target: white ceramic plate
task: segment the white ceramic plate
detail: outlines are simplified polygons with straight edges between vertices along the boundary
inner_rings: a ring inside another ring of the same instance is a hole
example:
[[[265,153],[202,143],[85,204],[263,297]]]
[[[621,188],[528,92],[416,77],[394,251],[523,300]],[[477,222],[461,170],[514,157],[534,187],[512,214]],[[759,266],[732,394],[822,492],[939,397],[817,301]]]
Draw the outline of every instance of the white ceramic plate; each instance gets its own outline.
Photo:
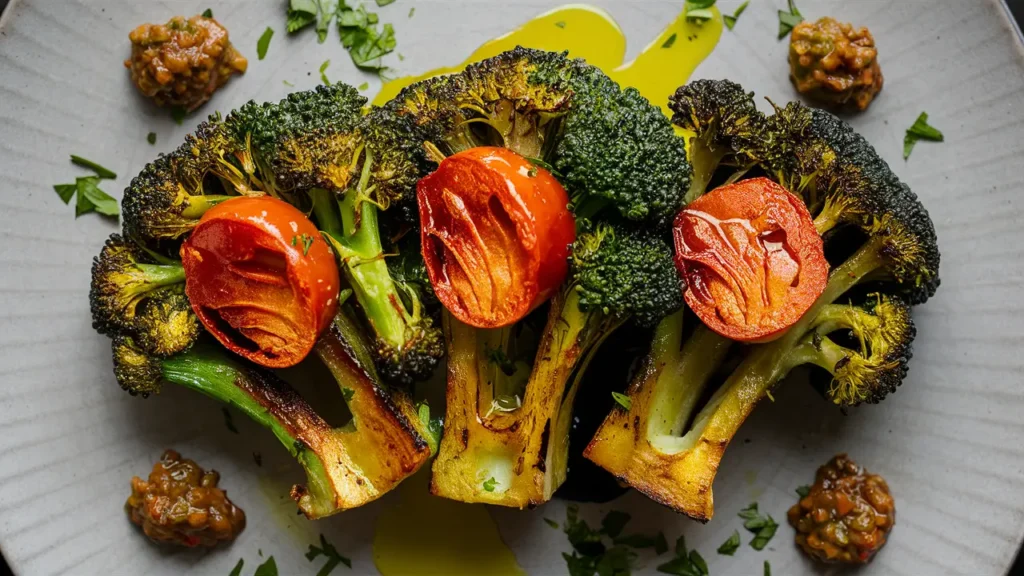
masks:
[[[315,85],[320,62],[332,58],[331,77],[355,84],[368,80],[352,69],[335,38],[319,46],[308,33],[292,39],[283,34],[283,1],[15,0],[0,24],[0,549],[18,574],[227,574],[241,555],[250,574],[258,549],[275,556],[282,574],[315,572],[302,554],[320,531],[354,559],[353,573],[374,573],[370,547],[374,519],[394,498],[314,524],[296,517],[284,491],[301,473],[267,433],[241,421],[242,437],[227,432],[216,404],[174,387],[146,403],[122,393],[112,379],[108,340],[90,329],[87,295],[91,259],[116,225],[92,215],[76,219],[49,187],[77,175],[66,157],[73,152],[103,161],[121,176],[106,188],[116,196],[146,161],[178,144],[193,122],[178,126],[137,98],[121,63],[128,53],[127,33],[135,24],[213,8],[243,52],[253,57],[257,38],[269,23],[277,29],[268,57],[216,96],[212,106],[225,111],[249,99],[276,100],[291,90]],[[799,5],[809,18],[829,14],[870,27],[879,45],[887,87],[870,111],[852,121],[922,198],[934,218],[942,251],[942,287],[935,298],[915,311],[919,330],[911,374],[898,393],[879,406],[856,409],[845,417],[801,386],[782,387],[774,402],[759,407],[730,448],[715,485],[716,518],[703,527],[633,494],[584,511],[593,520],[611,508],[629,510],[637,529],[664,529],[671,539],[681,532],[709,561],[712,574],[759,574],[766,558],[780,576],[816,572],[798,552],[786,525],[762,554],[744,546],[733,559],[713,552],[739,526],[734,513],[755,499],[779,520],[794,499],[793,488],[809,481],[817,464],[843,449],[888,479],[898,501],[898,524],[889,544],[863,574],[999,574],[1007,571],[1024,531],[1024,353],[1024,246],[1021,162],[1024,152],[1024,54],[1003,6],[993,0],[849,0],[822,4],[802,0]],[[126,520],[122,507],[132,474],[144,474],[168,445],[222,472],[231,496],[248,510],[249,527],[232,547],[210,553],[163,551],[148,544]],[[415,19],[405,18],[409,0],[380,11],[394,22],[406,74],[460,61],[476,46],[554,4],[547,2],[438,0],[418,3]],[[775,40],[777,0],[755,0],[732,33],[724,31],[720,44],[694,77],[729,77],[778,102],[795,97],[786,76],[785,43]],[[563,535],[545,526],[542,517],[564,518],[563,504],[557,501],[533,512],[492,511],[522,567],[532,574],[565,574],[560,551],[569,549]],[[681,2],[599,2],[623,25],[633,54],[678,12]],[[908,163],[900,157],[904,130],[923,109],[946,135],[944,145],[921,143]],[[263,452],[263,468],[252,463],[253,449]],[[151,130],[160,137],[155,148],[144,141]],[[729,12],[739,1],[720,0]]]

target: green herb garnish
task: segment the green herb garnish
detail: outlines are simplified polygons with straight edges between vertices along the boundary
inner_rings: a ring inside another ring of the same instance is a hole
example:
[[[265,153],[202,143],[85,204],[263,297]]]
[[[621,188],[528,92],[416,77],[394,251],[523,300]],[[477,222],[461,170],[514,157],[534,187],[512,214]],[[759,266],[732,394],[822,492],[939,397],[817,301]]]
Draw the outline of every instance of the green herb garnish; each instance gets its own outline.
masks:
[[[320,548],[309,544],[309,548],[305,555],[306,559],[311,562],[318,557],[322,555],[328,558],[326,562],[317,573],[317,576],[326,576],[331,573],[338,564],[344,564],[349,568],[353,567],[350,559],[338,553],[334,546],[327,542],[323,534],[320,534]]]
[[[755,534],[749,545],[756,550],[762,550],[776,533],[778,525],[770,515],[762,516],[759,514],[757,503],[753,503],[738,513],[739,517],[744,520],[744,528]]]
[[[734,530],[733,534],[717,549],[718,554],[732,556],[740,546],[741,541],[739,531]]]
[[[239,432],[235,425],[233,421],[233,417],[231,413],[226,406],[222,406],[222,412],[224,420],[224,423],[228,430],[236,434],[239,434]]]
[[[695,550],[687,550],[685,542],[685,538],[682,534],[677,540],[675,550],[675,558],[666,563],[662,564],[657,567],[658,572],[679,576],[708,576],[708,568],[706,562],[700,554]]]
[[[267,560],[256,569],[253,576],[278,576],[278,570],[273,556],[269,556]]]
[[[602,520],[602,532],[613,539],[621,534],[622,530],[629,521],[631,517],[628,513],[612,510],[607,513]]]
[[[323,84],[329,86],[331,83],[326,75],[326,71],[330,65],[330,59],[324,61],[321,65],[319,69],[321,80]]]
[[[99,188],[98,184],[100,179],[98,176],[78,177],[74,184],[59,184],[52,187],[66,205],[75,196],[76,217],[91,212],[96,212],[106,216],[117,217],[119,213],[119,207],[117,201]]]
[[[770,564],[768,560],[765,560],[763,564],[763,576],[771,576],[771,569]]]
[[[395,2],[395,0],[376,0],[376,5],[379,7],[383,7],[391,4]]]
[[[170,109],[170,113],[172,120],[177,124],[181,126],[188,113],[186,109],[179,106],[175,106]]]
[[[415,12],[415,7],[411,7],[408,13],[408,18],[412,18]]]
[[[363,82],[363,83],[359,85],[358,90],[363,91],[367,90],[369,87],[369,86],[368,82]]]
[[[116,179],[117,177],[116,173],[94,162],[76,155],[70,155],[71,163],[89,169],[95,172],[96,176],[102,179]]]
[[[538,170],[537,166],[533,165],[527,172],[527,176],[531,178],[535,178],[537,176]]]
[[[271,39],[274,33],[273,29],[271,27],[267,27],[263,34],[260,37],[257,43],[257,53],[258,59],[262,61],[265,57],[270,44]]]
[[[733,30],[733,28],[737,20],[749,5],[749,0],[746,0],[736,9],[732,15],[723,15],[723,21],[725,25],[729,30]]]
[[[494,477],[490,477],[490,478],[483,482],[483,489],[487,492],[493,492],[499,483]]]
[[[355,392],[352,388],[342,387],[341,391],[343,398],[346,402],[350,402],[354,396]]]
[[[288,9],[287,14],[286,29],[288,33],[293,33],[315,22],[320,12],[318,4],[313,0],[291,0]]]
[[[695,24],[701,25],[705,22],[714,18],[714,14],[710,8],[715,4],[716,0],[688,0],[684,3],[684,7],[687,21],[691,22]],[[668,46],[662,45],[663,49],[669,47],[671,44]],[[674,34],[671,40],[674,42]]]
[[[615,402],[620,406],[627,411],[631,410],[632,402],[631,398],[628,395],[613,391],[611,394]]]
[[[778,35],[778,39],[783,39],[791,32],[794,27],[803,21],[802,15],[795,5],[794,0],[788,0],[788,11],[782,10],[778,10],[778,18],[779,22]]]
[[[927,124],[928,116],[927,112],[922,112],[915,121],[911,127],[907,129],[905,134],[903,156],[905,160],[908,159],[914,147],[918,140],[923,140],[939,142],[944,141],[944,136],[939,130]]]
[[[666,40],[662,45],[661,48],[671,48],[674,44],[677,38],[677,33],[672,33]]]
[[[286,86],[290,87],[294,87],[294,85],[293,83],[286,80],[283,80],[282,83]]]
[[[244,559],[240,558],[237,563],[234,567],[229,574],[229,576],[240,576],[244,563]]]
[[[213,13],[212,9],[208,8],[202,12],[202,16],[205,18],[213,18]]]
[[[641,534],[633,534],[620,536],[613,539],[613,544],[627,546],[636,549],[654,548],[656,555],[662,554],[668,550],[668,545],[663,532],[659,532],[657,535],[653,536]]]
[[[151,145],[155,145],[157,140],[157,134],[154,132],[149,132],[147,136],[147,142]]]
[[[566,22],[564,21],[556,21],[554,25],[559,28],[560,28],[564,29],[566,26]]]
[[[560,525],[555,521],[551,519],[545,517],[544,519],[543,517],[544,522],[549,526],[554,529],[559,529]]]
[[[795,489],[795,491],[802,499],[810,494],[811,487],[807,485],[803,485]]]

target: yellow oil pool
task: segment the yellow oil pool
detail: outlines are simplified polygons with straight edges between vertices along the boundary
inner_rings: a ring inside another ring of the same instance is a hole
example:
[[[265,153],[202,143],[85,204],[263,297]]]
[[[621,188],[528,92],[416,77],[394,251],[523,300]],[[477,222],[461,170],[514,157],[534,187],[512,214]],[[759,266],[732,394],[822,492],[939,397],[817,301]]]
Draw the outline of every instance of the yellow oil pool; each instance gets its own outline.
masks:
[[[372,103],[381,105],[397,95],[402,88],[422,79],[459,71],[467,65],[496,55],[518,46],[554,51],[567,50],[572,57],[582,58],[603,70],[622,85],[634,87],[668,114],[668,97],[687,80],[695,69],[713,50],[722,32],[721,20],[716,8],[715,18],[699,26],[686,21],[684,12],[680,14],[630,62],[625,62],[626,38],[617,23],[605,11],[585,5],[567,5],[537,16],[513,31],[482,45],[460,64],[436,69],[421,75],[398,78],[385,83]],[[428,470],[403,483],[399,489],[398,503],[381,514],[375,530],[373,553],[377,569],[385,576],[414,576],[422,574],[444,574],[448,576],[518,576],[524,574],[511,551],[502,541],[496,526],[484,506],[464,504],[430,496],[425,487]]]

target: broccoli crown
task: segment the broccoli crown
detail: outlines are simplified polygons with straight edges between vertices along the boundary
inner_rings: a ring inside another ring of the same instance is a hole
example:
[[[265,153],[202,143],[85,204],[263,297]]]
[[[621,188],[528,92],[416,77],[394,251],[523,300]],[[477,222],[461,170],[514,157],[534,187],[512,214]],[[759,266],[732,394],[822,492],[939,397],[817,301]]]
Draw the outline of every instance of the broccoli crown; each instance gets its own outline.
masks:
[[[571,110],[564,119],[561,136],[555,148],[553,165],[562,175],[577,211],[592,212],[587,206],[590,202],[606,203],[615,208],[621,216],[633,221],[648,221],[666,225],[682,206],[684,193],[689,185],[691,173],[683,139],[675,135],[671,125],[659,108],[651,104],[634,88],[623,89],[596,68],[580,64],[572,82],[574,93]]]
[[[121,334],[133,336],[137,345],[150,354],[163,357],[188,349],[200,334],[201,328],[184,292],[184,271],[180,263],[168,260],[165,264],[158,264],[141,248],[115,233],[107,241],[100,254],[94,259],[90,292],[90,305],[94,327],[99,333],[114,336]]]
[[[671,246],[659,236],[649,231],[626,225],[599,224],[594,230],[580,234],[573,246],[571,274],[574,288],[578,292],[580,309],[585,310],[597,310],[621,318],[632,317],[641,325],[649,326],[682,307],[683,303],[681,280],[673,263]]]
[[[157,357],[166,357],[189,349],[199,337],[203,329],[185,293],[183,283],[160,289],[154,292],[140,304],[132,328],[138,345],[144,350]]]
[[[382,208],[390,210],[393,205],[398,211],[401,222],[412,225],[418,221],[418,212],[416,202],[416,183],[433,169],[422,143],[408,136],[414,131],[411,118],[399,115],[386,108],[376,108],[363,118],[359,128],[359,135],[372,162],[369,174],[369,185],[374,188],[373,197]]]
[[[433,323],[430,318],[422,318],[414,325],[408,326],[405,331],[405,342],[399,347],[395,347],[383,339],[378,339],[374,351],[375,363],[380,374],[385,380],[408,385],[415,381],[424,380],[430,377],[439,360],[444,354],[445,346],[443,334]]]
[[[236,141],[246,144],[260,173],[259,179],[267,189],[287,192],[319,186],[339,191],[347,186],[353,170],[351,165],[361,144],[354,130],[360,121],[366,100],[355,88],[342,83],[327,86],[319,86],[312,90],[293,93],[277,103],[258,103],[251,101],[229,114],[225,121],[225,125]]]
[[[217,116],[212,116],[209,120],[200,125],[196,132],[187,136],[185,142],[175,150],[146,165],[125,190],[122,202],[124,231],[127,236],[145,241],[175,240],[191,231],[206,210],[229,197],[225,193],[235,193],[235,188],[225,189],[224,182],[234,183],[236,179],[233,168],[226,160],[241,152],[242,148],[235,143]]]
[[[752,92],[747,92],[737,83],[727,80],[697,80],[681,87],[669,98],[669,107],[673,111],[672,122],[676,125],[694,132],[699,140],[706,146],[727,149],[735,145],[737,139],[748,135],[758,127],[764,117],[756,110]]]
[[[827,388],[827,395],[836,405],[855,406],[862,403],[877,403],[896,390],[906,376],[916,330],[912,319],[909,305],[897,297],[874,295],[860,306],[846,305],[831,305],[822,310],[815,321],[816,327],[807,337],[802,347],[813,349],[810,360],[829,371],[833,377]],[[829,338],[829,332],[848,336],[854,347],[846,347],[838,344]]]
[[[118,335],[112,339],[112,350],[115,376],[119,385],[132,396],[139,395],[145,398],[151,394],[160,392],[163,380],[162,369],[160,360],[152,356],[139,347],[130,336]]]

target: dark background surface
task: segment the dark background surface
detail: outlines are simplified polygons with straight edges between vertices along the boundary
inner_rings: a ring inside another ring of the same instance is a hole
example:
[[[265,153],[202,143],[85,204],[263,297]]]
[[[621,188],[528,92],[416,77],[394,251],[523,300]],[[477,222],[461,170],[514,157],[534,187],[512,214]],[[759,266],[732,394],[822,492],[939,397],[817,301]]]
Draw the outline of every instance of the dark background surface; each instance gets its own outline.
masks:
[[[1004,0],[1010,11],[1017,23],[1019,29],[1024,29],[1024,0]],[[1016,561],[1010,571],[1008,576],[1024,576],[1024,549],[1018,553]],[[8,568],[1,555],[0,558],[0,576],[12,576],[9,568]],[[0,0],[0,14],[10,1],[8,0]]]

